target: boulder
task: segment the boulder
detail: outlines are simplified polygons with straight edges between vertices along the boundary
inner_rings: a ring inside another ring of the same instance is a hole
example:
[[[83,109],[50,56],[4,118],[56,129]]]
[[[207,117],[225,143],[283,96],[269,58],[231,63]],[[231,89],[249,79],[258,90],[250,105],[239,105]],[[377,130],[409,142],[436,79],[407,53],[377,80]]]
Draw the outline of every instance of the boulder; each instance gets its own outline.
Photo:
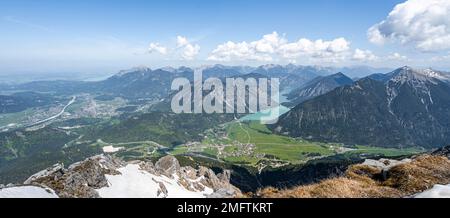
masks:
[[[173,178],[174,174],[176,174],[180,169],[180,165],[177,159],[173,156],[168,155],[161,158],[156,162],[155,167],[160,173],[170,178]]]

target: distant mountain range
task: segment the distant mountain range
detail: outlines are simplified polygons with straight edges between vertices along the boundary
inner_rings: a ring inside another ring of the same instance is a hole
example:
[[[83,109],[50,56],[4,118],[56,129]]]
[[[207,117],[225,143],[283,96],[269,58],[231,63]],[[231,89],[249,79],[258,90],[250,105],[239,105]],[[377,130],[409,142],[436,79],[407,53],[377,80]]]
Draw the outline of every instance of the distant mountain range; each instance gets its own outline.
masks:
[[[32,107],[37,107],[55,103],[56,99],[50,95],[37,93],[33,92],[20,92],[10,95],[0,95],[0,113],[12,113],[22,111]]]
[[[337,68],[338,71],[335,72],[341,72],[353,79],[363,78],[369,75],[376,74],[385,74],[394,70],[393,68],[377,68],[366,66],[355,66],[351,67],[345,67]]]
[[[287,96],[289,101],[288,105],[293,106],[297,105],[304,101],[324,94],[338,87],[346,85],[351,85],[353,82],[353,80],[342,73],[332,74],[334,75],[324,76],[320,76],[312,80],[301,87],[294,90],[290,92]]]
[[[249,78],[280,77],[282,92],[288,92],[289,106],[294,107],[291,111],[281,117],[278,123],[271,127],[275,132],[313,140],[393,147],[410,146],[432,147],[446,145],[450,140],[450,77],[447,73],[431,70],[416,70],[409,67],[400,68],[389,73],[379,73],[373,68],[361,68],[375,73],[369,75],[355,82],[343,72],[336,73],[337,68],[310,66],[299,66],[290,64],[285,66],[279,65],[264,65],[259,67],[231,66],[215,65],[202,68],[204,77],[238,77]],[[193,69],[185,67],[153,69],[142,67],[123,71],[102,81],[91,82],[77,81],[41,81],[15,85],[3,85],[0,91],[13,92],[24,92],[29,94],[0,95],[2,113],[17,112],[31,107],[42,106],[55,101],[51,99],[52,93],[59,98],[82,93],[89,93],[101,99],[119,97],[133,101],[140,100],[162,102],[174,93],[170,90],[171,82],[178,77],[185,77],[193,81]],[[349,72],[353,68],[341,69]]]
[[[391,147],[413,146],[434,147],[444,146],[450,142],[450,76],[446,73],[430,70],[416,70],[409,67],[404,67],[384,75],[379,74],[366,77],[349,86],[343,86],[325,94],[299,104],[289,112],[281,117],[276,125],[271,126],[275,132],[296,137],[302,137],[314,140],[338,142],[349,144],[364,144]]]
[[[20,84],[0,84],[0,91],[21,90],[40,92],[50,92],[69,95],[79,93],[102,93],[115,96],[120,96],[128,99],[151,98],[163,98],[169,96],[171,81],[177,77],[184,77],[192,79],[194,69],[186,67],[175,68],[167,67],[154,70],[144,67],[140,67],[122,71],[102,81],[75,81],[69,80],[37,81]],[[319,76],[327,76],[338,72],[349,73],[361,68],[340,68],[312,66],[301,66],[290,64],[285,66],[279,65],[264,65],[259,67],[215,65],[202,67],[204,78],[213,77],[223,78],[240,76],[244,77],[249,74],[256,74],[268,77],[275,77],[280,78],[281,85],[279,86],[284,90],[292,90],[300,87],[306,83]],[[366,67],[363,74],[367,75],[383,71],[372,68]]]

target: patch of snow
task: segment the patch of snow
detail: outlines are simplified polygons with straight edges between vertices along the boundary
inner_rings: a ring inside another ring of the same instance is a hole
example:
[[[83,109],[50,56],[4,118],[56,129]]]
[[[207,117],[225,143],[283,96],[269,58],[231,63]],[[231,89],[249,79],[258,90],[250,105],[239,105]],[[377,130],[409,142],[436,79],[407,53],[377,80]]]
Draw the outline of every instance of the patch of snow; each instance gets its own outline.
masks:
[[[58,198],[58,197],[53,190],[41,188],[42,187],[32,186],[20,186],[16,187],[12,187],[0,189],[0,198]]]
[[[119,151],[125,148],[123,147],[117,147],[109,146],[105,146],[102,148],[104,153],[114,153]]]
[[[450,184],[448,185],[435,185],[433,188],[423,192],[415,195],[414,198],[450,198]]]
[[[449,76],[443,73],[435,71],[431,69],[427,69],[423,70],[420,70],[417,72],[428,77],[434,78],[437,79],[444,81],[448,81],[450,79]]]
[[[433,104],[434,104],[431,94],[430,90],[428,90],[428,93],[429,99],[432,105]]]
[[[387,100],[388,102],[388,107],[389,113],[395,116],[395,115],[392,109],[392,105],[393,101],[398,95],[397,91],[392,87],[391,88],[388,84],[386,91],[388,96]]]
[[[203,191],[196,192],[188,190],[178,183],[178,178],[175,174],[172,179],[162,175],[158,176],[140,169],[139,165],[135,164],[128,164],[127,166],[117,169],[122,174],[118,175],[105,175],[109,183],[109,187],[104,187],[97,190],[100,196],[104,198],[160,198],[164,197],[171,198],[203,198],[214,192],[211,188],[205,187]],[[167,196],[163,193],[161,193],[161,183],[167,189]]]

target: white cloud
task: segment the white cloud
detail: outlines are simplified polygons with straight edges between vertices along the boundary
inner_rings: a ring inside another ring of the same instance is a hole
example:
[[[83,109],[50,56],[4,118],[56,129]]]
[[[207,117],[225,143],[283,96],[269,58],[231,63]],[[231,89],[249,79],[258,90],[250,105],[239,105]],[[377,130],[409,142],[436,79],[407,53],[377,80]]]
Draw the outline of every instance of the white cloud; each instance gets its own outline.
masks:
[[[284,37],[280,37],[277,32],[273,32],[273,33],[265,35],[264,35],[262,39],[250,43],[250,46],[254,48],[256,52],[261,53],[266,53],[271,54],[275,53],[278,48],[282,45],[286,43],[287,41]]]
[[[167,48],[162,46],[157,43],[151,43],[148,50],[150,54],[151,53],[157,52],[163,55],[166,55],[168,53],[168,49]]]
[[[226,43],[217,46],[212,52],[208,58],[208,60],[219,61],[248,60],[253,61],[271,61],[273,60],[271,55],[275,53],[281,45],[285,44],[286,40],[282,37],[279,36],[277,32],[272,32],[274,33],[264,35],[262,39],[248,43],[246,41],[237,43],[230,41]]]
[[[379,23],[371,27],[368,31],[368,37],[371,42],[377,44],[382,44],[388,41],[399,42],[402,44],[411,44],[420,51],[424,52],[444,50],[450,49],[450,0],[409,0],[401,4],[396,5],[394,9],[389,14],[387,18]]]
[[[366,50],[356,49],[352,57],[353,60],[360,61],[373,61],[378,59],[378,57],[373,54],[370,50]]]
[[[192,60],[196,57],[195,56],[199,54],[200,50],[200,46],[196,44],[195,45],[189,44],[187,44],[184,48],[184,50],[182,54],[182,57],[186,60]]]
[[[308,39],[303,38],[296,41],[298,42],[288,43],[280,47],[279,52],[280,55],[285,58],[293,58],[301,56],[306,55],[310,56],[314,58],[324,58],[337,57],[342,55],[350,49],[350,42],[343,38],[338,38],[331,41],[326,41],[320,40],[312,41]]]
[[[182,36],[177,36],[177,47],[179,47],[180,48],[185,46],[189,44],[189,42],[187,38]]]
[[[177,48],[181,49],[183,50],[181,55],[183,59],[188,60],[192,60],[199,54],[200,50],[200,46],[197,44],[193,44],[185,37],[181,36],[177,36]]]
[[[391,54],[386,58],[389,60],[400,61],[404,61],[408,60],[408,57],[400,54],[396,52]]]
[[[447,64],[449,60],[450,62],[450,52],[449,54],[440,56],[436,56],[431,58],[431,61],[436,62],[447,62]]]
[[[217,61],[227,61],[240,60],[263,61],[272,61],[272,56],[265,54],[258,54],[253,46],[246,42],[237,43],[229,41],[228,42],[220,45],[215,49],[212,52],[208,58],[208,60]]]
[[[386,38],[384,37],[379,29],[379,26],[381,25],[375,25],[368,29],[367,35],[369,39],[369,41],[377,45],[382,45],[386,42]]]
[[[229,41],[223,44],[217,46],[217,48],[212,51],[207,60],[218,61],[232,61],[236,60],[265,61],[272,61],[276,56],[291,62],[296,58],[303,56],[316,59],[324,59],[333,60],[342,59],[350,49],[350,42],[343,38],[338,38],[330,41],[318,40],[313,41],[311,40],[302,38],[295,42],[289,43],[287,39],[276,32],[265,35],[260,40],[249,42],[235,42]]]

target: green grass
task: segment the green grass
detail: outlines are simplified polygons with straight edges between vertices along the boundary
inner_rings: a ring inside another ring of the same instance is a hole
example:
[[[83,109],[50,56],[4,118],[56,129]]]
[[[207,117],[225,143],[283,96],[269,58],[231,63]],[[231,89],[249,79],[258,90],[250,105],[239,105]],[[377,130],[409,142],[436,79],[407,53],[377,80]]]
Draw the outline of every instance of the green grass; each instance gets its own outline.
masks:
[[[311,153],[319,154],[325,156],[334,154],[334,151],[324,144],[305,141],[303,140],[298,140],[290,137],[277,135],[273,134],[266,126],[257,122],[251,122],[247,123],[236,123],[230,124],[227,129],[230,138],[242,143],[250,143],[256,145],[256,152],[274,156],[282,160],[295,162],[307,158],[307,155]]]
[[[259,161],[264,160],[273,159],[295,164],[304,162],[313,158],[335,155],[345,145],[336,143],[328,143],[312,142],[305,140],[274,134],[264,125],[257,121],[251,121],[249,122],[235,122],[229,123],[225,126],[225,130],[228,134],[228,138],[219,138],[215,136],[213,132],[208,130],[205,134],[207,136],[202,142],[202,147],[196,150],[207,156],[217,157],[229,163],[255,166]],[[355,154],[380,155],[388,157],[402,156],[421,152],[421,150],[414,148],[400,149],[364,146],[354,146],[355,150],[347,151],[349,155]],[[176,146],[170,153],[173,155],[181,155],[190,152],[186,146]],[[228,145],[222,149],[224,154],[218,157],[218,149],[212,145]],[[246,149],[248,148],[244,145],[248,143],[256,146],[252,152],[243,151],[239,149]],[[264,158],[260,157],[264,154]]]
[[[230,153],[238,150],[237,146],[231,145],[230,146],[226,146],[224,149],[224,152],[226,152]]]
[[[204,153],[210,156],[216,157],[218,153],[218,149],[214,147],[209,147],[204,149],[203,148],[203,153]]]
[[[224,158],[225,161],[228,162],[236,164],[250,165],[254,165],[261,159],[258,159],[254,157],[243,156],[235,157],[230,157],[232,156]]]
[[[357,150],[351,151],[348,153],[355,153],[362,154],[375,155],[377,154],[382,155],[387,157],[391,157],[407,155],[419,153],[423,152],[424,151],[418,148],[403,148],[405,149],[392,148],[372,147],[368,146],[358,145],[356,146]]]
[[[0,126],[4,126],[8,125],[12,123],[19,123],[26,119],[27,118],[32,115],[36,112],[36,109],[32,108],[30,108],[23,111],[14,113],[0,114]]]
[[[185,146],[179,146],[175,147],[171,152],[170,150],[170,154],[174,155],[178,155],[183,154],[188,152],[188,148]]]
[[[75,102],[67,107],[65,111],[69,113],[75,113],[77,111],[82,109],[86,104],[86,102],[80,101],[75,101]]]

